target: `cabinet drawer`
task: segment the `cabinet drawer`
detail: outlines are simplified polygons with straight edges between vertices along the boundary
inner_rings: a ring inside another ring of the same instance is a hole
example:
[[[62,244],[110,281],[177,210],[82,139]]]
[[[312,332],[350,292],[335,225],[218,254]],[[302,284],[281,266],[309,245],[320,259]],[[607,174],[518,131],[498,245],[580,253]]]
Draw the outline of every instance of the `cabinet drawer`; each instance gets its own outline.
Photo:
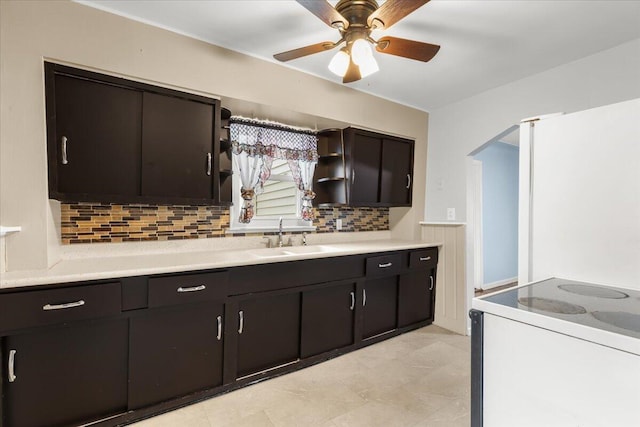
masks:
[[[121,312],[121,286],[118,281],[102,284],[22,292],[0,295],[0,330],[9,330],[62,323],[117,314]]]
[[[149,278],[148,303],[149,308],[167,306],[188,303],[202,302],[223,299],[227,297],[228,271],[221,271],[217,272]]]
[[[414,251],[410,253],[409,264],[409,268],[412,269],[433,268],[436,267],[438,260],[438,248],[429,248],[427,249]]]
[[[402,259],[401,254],[389,254],[375,257],[370,257],[366,259],[366,273],[367,277],[392,275],[397,274],[401,268],[401,261]]]

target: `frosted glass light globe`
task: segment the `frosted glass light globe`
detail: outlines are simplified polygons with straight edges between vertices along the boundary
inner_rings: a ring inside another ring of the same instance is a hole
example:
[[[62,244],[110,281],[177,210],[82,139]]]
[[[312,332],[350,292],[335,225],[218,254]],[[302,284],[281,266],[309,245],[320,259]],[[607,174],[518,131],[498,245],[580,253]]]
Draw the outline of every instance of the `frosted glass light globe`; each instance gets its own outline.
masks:
[[[335,54],[328,66],[329,70],[333,73],[340,77],[344,76],[348,68],[350,59],[348,54],[345,48],[343,48]]]

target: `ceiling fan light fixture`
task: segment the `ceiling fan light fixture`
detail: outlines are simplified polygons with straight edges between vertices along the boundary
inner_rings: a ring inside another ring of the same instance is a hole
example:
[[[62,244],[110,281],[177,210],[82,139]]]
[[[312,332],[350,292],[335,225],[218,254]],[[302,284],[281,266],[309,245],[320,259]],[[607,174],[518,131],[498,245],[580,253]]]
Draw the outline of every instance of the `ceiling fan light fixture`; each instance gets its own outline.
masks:
[[[362,78],[364,78],[378,71],[379,71],[379,67],[373,55],[369,55],[359,66]]]
[[[362,38],[359,38],[354,41],[351,47],[351,53],[354,63],[360,66],[366,62],[368,62],[370,57],[372,59],[372,50],[369,42]]]
[[[334,55],[328,66],[329,70],[333,73],[342,78],[345,74],[349,65],[350,59],[349,55],[345,46]]]

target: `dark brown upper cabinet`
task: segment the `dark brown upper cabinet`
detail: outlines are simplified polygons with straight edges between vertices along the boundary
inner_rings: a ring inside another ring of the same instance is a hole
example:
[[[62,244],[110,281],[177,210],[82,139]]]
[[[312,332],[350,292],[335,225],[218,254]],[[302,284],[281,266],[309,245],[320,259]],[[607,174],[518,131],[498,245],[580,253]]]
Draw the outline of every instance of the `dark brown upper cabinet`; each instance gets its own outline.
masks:
[[[62,194],[74,194],[81,198],[92,195],[136,196],[139,192],[140,180],[140,152],[142,92],[99,82],[95,82],[63,74],[54,74],[53,79],[55,98],[55,115],[49,115],[48,122],[55,121],[55,130],[49,134],[49,165],[50,187],[53,198]]]
[[[45,63],[47,122],[49,198],[73,202],[84,201],[128,203],[220,204],[219,156],[215,155],[220,149],[220,104],[219,100],[55,64]]]
[[[213,199],[213,123],[214,109],[213,105],[152,93],[143,93],[142,130],[142,196]]]
[[[412,198],[414,141],[378,133],[355,128],[346,128],[344,132],[348,184],[349,194],[348,198],[350,206],[411,206]]]
[[[411,206],[412,199],[413,161],[413,153],[414,145],[412,141],[384,138],[382,142],[382,152],[380,176],[380,202],[392,206]]]

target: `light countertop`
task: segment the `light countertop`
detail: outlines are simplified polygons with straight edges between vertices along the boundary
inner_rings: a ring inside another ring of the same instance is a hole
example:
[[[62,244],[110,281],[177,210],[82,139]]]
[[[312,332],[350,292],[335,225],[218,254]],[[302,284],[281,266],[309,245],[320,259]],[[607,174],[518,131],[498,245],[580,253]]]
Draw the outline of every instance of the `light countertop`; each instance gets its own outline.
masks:
[[[47,269],[35,270],[25,270],[1,273],[0,289],[13,288],[40,285],[125,277],[201,270],[259,264],[360,254],[439,246],[438,242],[384,239],[350,242],[310,244],[308,246],[298,246],[277,248],[237,248],[210,250],[168,251],[153,253],[135,253],[131,254],[111,253],[104,253],[99,256],[92,256],[75,254],[62,259],[58,263]]]

